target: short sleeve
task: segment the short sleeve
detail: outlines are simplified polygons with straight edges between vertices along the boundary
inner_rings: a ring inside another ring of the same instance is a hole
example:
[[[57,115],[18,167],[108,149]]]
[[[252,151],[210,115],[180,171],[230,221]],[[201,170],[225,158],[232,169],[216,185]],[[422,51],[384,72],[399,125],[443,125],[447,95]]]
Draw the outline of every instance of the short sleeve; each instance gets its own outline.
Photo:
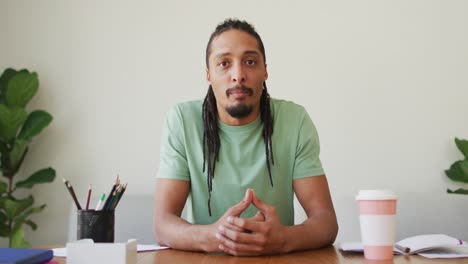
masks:
[[[319,157],[320,151],[320,146],[318,134],[316,129],[310,117],[304,109],[303,119],[302,117],[298,138],[299,138],[298,143],[296,150],[296,158],[295,162],[294,169],[293,179],[298,179],[313,176],[319,176],[325,174]]]
[[[190,176],[185,146],[184,144],[185,140],[184,127],[182,120],[181,111],[176,105],[168,112],[161,139],[160,156],[160,161],[158,174],[158,178],[165,178],[190,181]]]

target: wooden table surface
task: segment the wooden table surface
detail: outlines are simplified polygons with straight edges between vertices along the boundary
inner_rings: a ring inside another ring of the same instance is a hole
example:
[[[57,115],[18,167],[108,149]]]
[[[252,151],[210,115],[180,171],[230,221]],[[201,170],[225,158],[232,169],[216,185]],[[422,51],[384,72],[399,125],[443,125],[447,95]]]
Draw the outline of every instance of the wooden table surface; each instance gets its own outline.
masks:
[[[430,259],[415,255],[407,256],[395,256],[393,260],[387,261],[375,261],[365,260],[362,253],[353,253],[343,252],[332,246],[324,249],[306,251],[274,256],[250,257],[237,257],[202,253],[181,251],[169,249],[165,250],[138,253],[138,264],[185,263],[195,264],[197,263],[220,264],[231,264],[235,263],[248,264],[272,264],[295,263],[305,264],[309,263],[320,264],[358,264],[362,263],[367,264],[419,264],[436,263],[459,264],[468,264],[468,258],[454,259]],[[66,258],[55,257],[53,260],[61,264],[66,264]]]

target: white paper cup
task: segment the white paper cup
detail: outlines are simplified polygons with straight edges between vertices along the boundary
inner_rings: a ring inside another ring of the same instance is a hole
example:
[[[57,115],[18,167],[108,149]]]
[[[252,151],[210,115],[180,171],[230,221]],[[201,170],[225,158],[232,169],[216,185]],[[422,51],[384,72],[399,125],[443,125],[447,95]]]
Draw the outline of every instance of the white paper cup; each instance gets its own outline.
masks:
[[[364,255],[366,259],[377,260],[384,260],[393,259],[393,249],[395,240],[396,226],[396,207],[397,195],[388,190],[361,190],[355,199],[359,202],[360,218],[360,223],[361,237],[364,248]]]

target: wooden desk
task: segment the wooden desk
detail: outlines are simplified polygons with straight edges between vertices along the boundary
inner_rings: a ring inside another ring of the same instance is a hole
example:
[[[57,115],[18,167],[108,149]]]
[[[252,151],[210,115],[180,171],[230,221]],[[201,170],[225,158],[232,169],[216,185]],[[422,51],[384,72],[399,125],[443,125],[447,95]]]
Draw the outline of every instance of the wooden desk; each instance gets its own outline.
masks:
[[[166,250],[138,253],[138,264],[159,264],[168,263],[172,264],[185,263],[196,264],[200,263],[217,264],[263,264],[301,263],[326,264],[417,264],[430,264],[435,263],[462,264],[468,264],[468,258],[460,259],[428,259],[417,255],[405,256],[395,256],[393,261],[370,261],[364,259],[363,254],[355,253],[345,253],[340,251],[334,247],[329,247],[323,249],[292,253],[283,255],[256,257],[237,257],[190,252],[180,251],[170,249]],[[55,258],[53,259],[61,264],[66,264],[66,258]]]

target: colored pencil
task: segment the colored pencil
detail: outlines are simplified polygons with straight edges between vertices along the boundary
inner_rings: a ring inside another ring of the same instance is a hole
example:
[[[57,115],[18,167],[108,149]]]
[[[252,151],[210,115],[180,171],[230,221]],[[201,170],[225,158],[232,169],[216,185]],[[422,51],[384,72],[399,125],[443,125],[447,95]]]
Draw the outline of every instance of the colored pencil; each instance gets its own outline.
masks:
[[[86,204],[86,210],[89,210],[89,206],[91,195],[92,190],[92,186],[90,184],[89,186],[87,195]]]
[[[68,190],[72,197],[78,209],[78,210],[82,210],[82,208],[76,197],[74,190],[71,184],[64,178],[63,177],[63,181]]]
[[[105,210],[109,207],[109,203],[111,202],[113,195],[115,191],[120,182],[118,174],[115,180],[113,185],[110,192],[107,198],[103,207],[103,210]]]
[[[95,209],[96,211],[101,210],[101,205],[102,205],[105,198],[105,193],[102,193],[98,202]]]
[[[113,210],[115,210],[115,208],[116,208],[118,204],[126,189],[128,183],[125,183],[122,187],[122,189],[118,197],[117,202],[116,200],[114,207],[113,205]]]
[[[116,203],[118,199],[118,198],[120,195],[122,187],[122,185],[119,185],[116,189],[114,193],[114,196],[112,200],[109,204],[108,210],[113,210]]]

